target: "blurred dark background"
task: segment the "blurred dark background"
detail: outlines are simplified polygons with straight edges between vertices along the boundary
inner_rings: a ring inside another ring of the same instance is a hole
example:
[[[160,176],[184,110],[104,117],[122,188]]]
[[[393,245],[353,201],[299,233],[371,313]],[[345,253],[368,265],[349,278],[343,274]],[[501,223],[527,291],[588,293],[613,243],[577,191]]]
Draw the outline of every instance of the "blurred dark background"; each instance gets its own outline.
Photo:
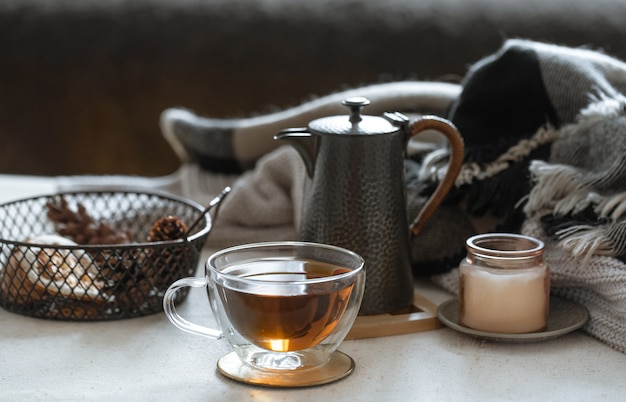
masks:
[[[63,174],[123,174],[155,176],[171,173],[180,164],[159,132],[158,121],[162,109],[178,105],[210,117],[242,117],[278,110],[337,90],[378,82],[406,80],[459,81],[471,63],[497,50],[505,38],[526,38],[573,46],[588,46],[626,60],[626,2],[619,0],[538,0],[514,1],[488,0],[374,0],[313,1],[289,0],[99,0],[2,0],[0,4],[0,173],[56,175]]]

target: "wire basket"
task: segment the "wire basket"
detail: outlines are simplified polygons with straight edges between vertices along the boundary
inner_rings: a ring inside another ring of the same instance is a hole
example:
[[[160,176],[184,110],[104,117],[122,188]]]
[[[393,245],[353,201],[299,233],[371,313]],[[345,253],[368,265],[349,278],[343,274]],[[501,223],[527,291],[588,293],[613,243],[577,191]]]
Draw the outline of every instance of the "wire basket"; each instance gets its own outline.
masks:
[[[71,192],[25,199],[0,205],[0,306],[14,313],[41,318],[76,321],[121,319],[142,316],[162,311],[162,301],[165,291],[175,280],[187,276],[193,276],[197,268],[200,254],[211,229],[211,217],[207,214],[186,238],[153,242],[146,241],[151,228],[156,221],[167,216],[175,216],[187,224],[199,218],[204,211],[203,207],[191,201],[163,194],[122,191],[103,191],[99,192]],[[48,216],[47,203],[62,195],[69,205],[83,205],[90,216],[132,236],[133,242],[122,244],[79,245],[54,235],[59,227]],[[34,237],[40,239],[49,236],[57,239],[56,243],[28,240]],[[182,302],[189,292],[179,292],[177,302]]]

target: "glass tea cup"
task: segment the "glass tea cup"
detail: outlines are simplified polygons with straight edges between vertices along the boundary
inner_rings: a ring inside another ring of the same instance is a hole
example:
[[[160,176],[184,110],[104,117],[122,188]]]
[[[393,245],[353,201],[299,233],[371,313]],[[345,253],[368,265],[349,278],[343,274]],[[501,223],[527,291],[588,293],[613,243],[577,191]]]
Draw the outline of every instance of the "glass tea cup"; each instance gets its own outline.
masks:
[[[268,242],[242,245],[218,251],[207,259],[204,277],[189,277],[178,280],[166,291],[163,302],[165,314],[176,327],[188,332],[216,339],[225,338],[234,351],[220,359],[218,367],[222,373],[237,380],[270,385],[303,385],[324,383],[349,374],[355,365],[352,359],[336,350],[349,331],[358,314],[365,284],[364,260],[354,252],[334,246],[307,242]],[[174,303],[176,292],[185,287],[206,288],[211,307],[219,328],[209,328],[188,321],[177,313]],[[306,380],[299,381],[297,372],[307,371]]]

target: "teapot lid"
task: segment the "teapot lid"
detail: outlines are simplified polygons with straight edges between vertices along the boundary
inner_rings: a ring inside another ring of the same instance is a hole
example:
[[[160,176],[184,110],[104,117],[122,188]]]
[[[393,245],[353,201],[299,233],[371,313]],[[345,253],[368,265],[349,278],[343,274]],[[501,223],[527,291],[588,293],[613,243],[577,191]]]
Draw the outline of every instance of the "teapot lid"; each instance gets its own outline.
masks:
[[[309,130],[318,134],[364,135],[374,135],[396,133],[410,120],[401,113],[385,113],[384,117],[361,115],[361,109],[370,104],[370,100],[363,97],[351,97],[342,101],[342,104],[350,108],[351,112],[349,116],[343,115],[326,117],[315,120],[309,123]]]

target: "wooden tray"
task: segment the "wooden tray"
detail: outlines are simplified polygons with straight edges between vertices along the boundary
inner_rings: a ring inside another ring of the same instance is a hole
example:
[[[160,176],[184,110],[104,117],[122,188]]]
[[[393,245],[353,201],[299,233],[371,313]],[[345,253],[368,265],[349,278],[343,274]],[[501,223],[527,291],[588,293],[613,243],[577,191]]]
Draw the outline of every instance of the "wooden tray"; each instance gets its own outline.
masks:
[[[400,313],[394,313],[375,315],[358,316],[353,326],[345,339],[360,339],[389,336],[426,331],[437,329],[443,326],[437,317],[437,305],[416,291],[414,294],[414,300],[412,305],[408,312]]]

